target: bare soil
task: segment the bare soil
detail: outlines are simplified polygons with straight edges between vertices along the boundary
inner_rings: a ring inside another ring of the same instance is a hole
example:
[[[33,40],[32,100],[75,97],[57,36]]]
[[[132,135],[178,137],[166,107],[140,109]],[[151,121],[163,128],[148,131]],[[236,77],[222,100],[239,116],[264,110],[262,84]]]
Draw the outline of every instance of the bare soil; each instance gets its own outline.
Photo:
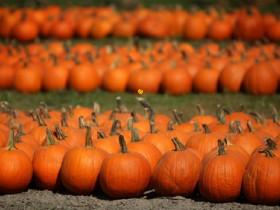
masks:
[[[259,209],[280,209],[280,206],[273,206],[253,205],[245,203],[242,201],[229,203],[217,204],[204,201],[197,197],[189,199],[180,196],[174,197],[157,197],[152,194],[146,195],[145,197],[128,199],[112,200],[108,199],[105,195],[98,193],[98,195],[84,196],[76,196],[60,193],[56,193],[46,190],[42,191],[31,189],[26,192],[18,193],[19,194],[4,195],[0,196],[0,209],[11,210],[30,210],[61,209],[73,210],[76,209],[87,210],[91,209],[110,210],[120,210],[124,209],[141,210],[180,210],[187,209],[198,210],[217,209],[222,210],[226,209],[235,210],[243,210],[248,209],[252,210]]]

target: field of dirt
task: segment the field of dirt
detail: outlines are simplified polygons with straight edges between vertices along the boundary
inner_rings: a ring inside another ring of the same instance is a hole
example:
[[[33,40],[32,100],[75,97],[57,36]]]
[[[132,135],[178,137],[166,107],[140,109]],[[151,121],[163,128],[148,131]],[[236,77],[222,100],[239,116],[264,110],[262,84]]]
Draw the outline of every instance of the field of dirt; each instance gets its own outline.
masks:
[[[252,210],[259,209],[265,210],[274,209],[280,209],[280,206],[269,206],[253,205],[247,204],[241,201],[232,203],[216,204],[203,201],[198,198],[189,199],[179,196],[170,198],[162,197],[157,197],[153,195],[149,195],[141,198],[110,200],[103,195],[95,196],[97,195],[87,196],[79,196],[67,195],[59,193],[55,193],[50,191],[40,191],[32,189],[22,193],[17,194],[5,195],[0,196],[0,209],[11,210],[31,210],[60,209],[58,210],[66,209],[72,210],[76,209],[87,210],[91,209],[110,210],[123,210],[127,209],[136,210],[183,210],[187,209],[198,210],[217,209],[222,210],[226,209],[237,210],[243,210],[248,209]]]

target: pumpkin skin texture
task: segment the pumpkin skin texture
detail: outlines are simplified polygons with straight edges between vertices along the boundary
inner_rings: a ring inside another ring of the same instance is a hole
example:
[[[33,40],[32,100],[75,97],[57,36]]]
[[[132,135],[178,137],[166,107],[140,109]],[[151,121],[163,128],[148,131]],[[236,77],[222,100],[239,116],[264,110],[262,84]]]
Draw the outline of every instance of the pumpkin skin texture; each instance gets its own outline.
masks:
[[[8,148],[4,148],[0,150],[0,193],[17,193],[26,190],[32,178],[32,165],[30,160],[27,155],[23,152],[15,148],[14,141],[14,132],[10,130],[10,135],[9,144]]]
[[[188,72],[183,69],[178,69],[180,68],[176,69],[172,69],[168,71],[167,71],[163,74],[162,83],[163,88],[166,93],[173,95],[180,95],[185,94],[190,92],[192,87],[192,79]]]
[[[274,204],[278,204],[280,200],[280,192],[279,188],[280,180],[280,161],[279,157],[274,156],[273,152],[268,148],[263,150],[259,150],[253,155],[251,157],[245,171],[243,181],[243,193],[248,201],[255,204],[267,204],[271,205]]]
[[[246,73],[247,69],[243,63],[241,62],[236,63],[228,64],[222,71],[219,77],[219,82],[223,90],[226,92],[226,91],[236,93],[234,92],[239,92],[241,87],[244,76]]]
[[[200,157],[196,151],[192,149],[185,149],[183,145],[179,146],[181,143],[176,142],[177,146],[175,151],[171,151],[165,154],[160,160],[155,169],[153,173],[152,180],[152,184],[155,189],[157,194],[168,196],[174,196],[179,195],[190,196],[193,192],[195,188],[198,181],[201,165],[201,161]],[[174,142],[174,138],[172,141]]]
[[[268,94],[272,94],[276,93],[277,88],[278,84],[278,76],[277,74],[268,63],[264,62],[263,62],[256,64],[249,69],[245,75],[243,83],[246,91],[249,93],[256,95]]]
[[[85,147],[77,147],[69,150],[64,156],[60,172],[61,181],[64,187],[69,191],[74,194],[90,194],[94,190],[101,167],[104,160],[107,154],[105,151],[92,147],[91,139],[90,128],[87,128],[87,136],[86,134],[87,141]]]
[[[216,93],[218,88],[218,84],[219,72],[215,69],[211,68],[207,67],[209,68],[204,68],[199,71],[194,78],[193,83],[193,84],[195,91],[203,93]]]
[[[46,133],[47,139],[47,145],[45,145],[38,149],[34,154],[32,165],[33,165],[33,174],[36,185],[40,188],[43,189],[53,190],[58,188],[60,186],[59,173],[64,155],[67,151],[67,148],[65,146],[58,144],[54,141],[52,136],[50,136],[51,132],[47,129]]]
[[[208,200],[214,202],[225,202],[234,201],[240,194],[242,183],[242,179],[244,171],[246,166],[243,161],[240,160],[240,155],[237,151],[226,150],[224,146],[219,145],[218,152],[214,150],[205,157],[202,162],[202,170],[200,175],[199,184],[199,190],[202,196]]]
[[[123,136],[120,136],[120,140],[122,147],[121,153],[113,154],[109,155],[104,161],[100,173],[100,184],[102,189],[109,197],[114,198],[121,198],[136,197],[142,195],[145,190],[148,186],[150,181],[151,175],[151,169],[149,164],[145,158],[141,155],[137,153],[133,153],[127,152],[127,150]]]
[[[77,91],[81,92],[85,92],[92,91],[96,89],[100,83],[100,79],[98,74],[96,70],[92,69],[91,65],[86,63],[84,64],[78,64],[77,66],[70,70],[69,81],[71,88],[75,89]]]

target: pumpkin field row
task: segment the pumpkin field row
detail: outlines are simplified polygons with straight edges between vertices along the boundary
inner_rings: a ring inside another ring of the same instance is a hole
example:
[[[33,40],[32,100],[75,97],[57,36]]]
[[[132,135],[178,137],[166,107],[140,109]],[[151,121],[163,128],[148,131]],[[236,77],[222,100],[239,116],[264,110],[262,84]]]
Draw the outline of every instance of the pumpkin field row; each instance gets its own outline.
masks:
[[[232,92],[244,91],[256,95],[276,93],[279,85],[280,71],[280,48],[275,44],[259,44],[248,46],[242,42],[235,42],[230,44],[225,48],[211,42],[203,45],[197,49],[190,44],[165,41],[140,45],[136,43],[125,46],[116,46],[110,45],[98,47],[88,43],[79,43],[72,45],[55,41],[46,43],[35,43],[27,45],[4,44],[0,45],[0,89],[7,89],[13,88],[20,92],[29,93],[35,93],[41,90],[54,91],[70,88],[80,92],[94,91],[99,87],[112,92],[123,92],[127,90],[136,93],[139,89],[146,93],[155,93],[162,92],[174,95],[188,94],[192,91],[201,93]]]
[[[142,196],[144,192],[154,190],[158,196],[173,196],[180,195],[188,197],[193,195],[197,191],[206,200],[213,202],[225,202],[234,201],[242,195],[251,203],[256,203],[275,205],[280,203],[280,152],[278,144],[280,137],[279,115],[276,108],[272,106],[272,116],[267,118],[257,113],[248,113],[243,110],[231,111],[222,106],[217,106],[217,116],[204,113],[202,107],[197,105],[199,113],[186,121],[179,110],[173,110],[171,116],[157,113],[144,98],[138,98],[139,103],[144,107],[144,114],[129,110],[118,96],[115,107],[111,110],[100,113],[100,105],[95,102],[92,108],[79,106],[71,107],[65,107],[60,110],[51,109],[43,102],[35,109],[27,112],[12,108],[6,101],[1,102],[0,125],[0,192],[5,194],[22,192],[31,186],[43,190],[63,190],[76,195],[86,195],[103,192],[111,198],[126,198]]]
[[[181,36],[187,39],[197,40],[207,38],[218,40],[222,40],[234,38],[242,39],[251,41],[261,39],[265,37],[273,41],[280,41],[280,21],[277,16],[271,13],[261,14],[259,10],[254,7],[237,9],[231,12],[227,12],[212,8],[207,11],[200,10],[188,11],[180,8],[174,9],[167,9],[163,8],[155,10],[156,9],[141,8],[131,11],[126,11],[118,12],[110,7],[71,7],[64,10],[57,6],[47,6],[49,7],[35,9],[31,8],[19,9],[0,7],[0,36],[4,38],[13,38],[22,41],[32,41],[39,37],[49,37],[61,39],[70,39],[74,37],[88,38],[91,37],[97,39],[103,38],[109,36],[124,37],[143,36],[156,38],[160,38],[176,36]]]

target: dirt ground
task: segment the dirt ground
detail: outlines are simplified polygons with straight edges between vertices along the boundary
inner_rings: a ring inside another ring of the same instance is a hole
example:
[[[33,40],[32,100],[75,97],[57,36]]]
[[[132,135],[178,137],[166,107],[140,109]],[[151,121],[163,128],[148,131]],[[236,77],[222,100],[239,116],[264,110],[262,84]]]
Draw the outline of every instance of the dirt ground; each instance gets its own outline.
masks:
[[[280,209],[280,206],[270,206],[252,205],[240,202],[217,204],[202,201],[198,198],[189,199],[179,196],[170,198],[160,197],[156,197],[153,195],[149,195],[145,197],[141,198],[114,200],[107,199],[104,195],[95,196],[75,196],[58,193],[54,193],[50,191],[40,191],[31,189],[26,192],[17,194],[5,195],[0,196],[0,209],[11,210],[31,210],[60,209],[58,210],[67,209],[72,210],[77,209],[86,210],[90,209],[111,210],[120,210],[124,209],[141,210],[178,210],[189,209],[196,210],[217,209],[222,210],[227,209],[236,210],[243,210],[248,209],[252,210],[259,209]]]

